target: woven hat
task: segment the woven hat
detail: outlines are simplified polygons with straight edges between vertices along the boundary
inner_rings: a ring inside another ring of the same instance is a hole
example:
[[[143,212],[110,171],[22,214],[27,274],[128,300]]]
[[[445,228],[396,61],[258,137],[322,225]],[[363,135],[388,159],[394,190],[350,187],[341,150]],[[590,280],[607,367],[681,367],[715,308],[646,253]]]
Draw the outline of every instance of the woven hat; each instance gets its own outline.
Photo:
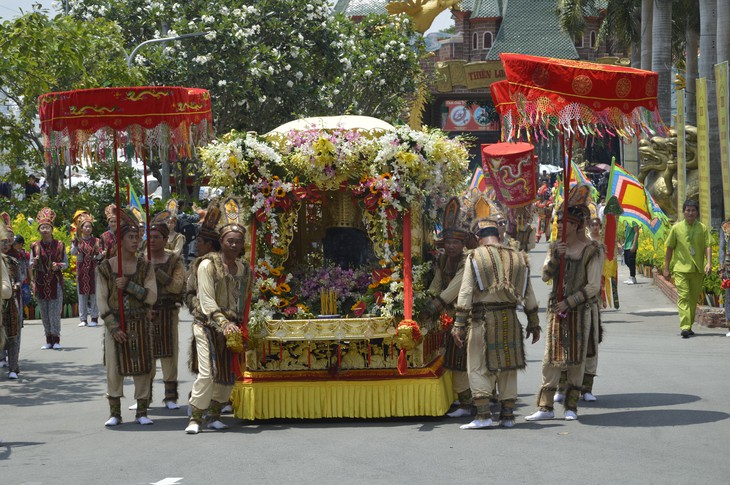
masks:
[[[466,214],[461,209],[461,205],[457,197],[452,197],[445,206],[442,223],[443,221],[442,239],[456,239],[465,242],[470,235],[467,223],[465,219]]]
[[[0,219],[2,219],[3,224],[7,230],[8,231],[14,234],[14,230],[13,230],[10,216],[7,212],[4,212],[0,213]]]
[[[217,228],[222,215],[219,204],[220,204],[219,198],[215,197],[210,202],[204,217],[200,222],[200,226],[198,234],[198,237],[210,240],[218,241],[221,239]]]
[[[229,197],[222,201],[221,206],[222,217],[219,223],[219,227],[218,231],[221,239],[230,232],[238,232],[245,235],[246,231],[243,222],[243,216],[240,203],[238,199],[233,197]]]
[[[177,218],[179,207],[177,200],[171,198],[166,204],[165,209],[168,212],[169,216],[168,215],[168,220],[175,219]]]
[[[154,216],[150,224],[150,232],[154,230],[160,232],[164,238],[168,238],[170,230],[169,229],[168,222],[170,219],[170,212],[167,210],[163,210]]]
[[[570,188],[567,200],[568,208],[566,218],[570,221],[580,224],[585,222],[591,215],[589,204],[591,200],[590,195],[590,187],[585,184],[576,184]],[[561,202],[556,212],[560,220],[564,212],[563,207],[566,201]]]
[[[120,219],[119,221],[120,231],[122,235],[132,230],[138,231],[141,221],[135,213],[130,207],[123,207],[119,212]]]
[[[104,211],[107,221],[109,221],[112,219],[116,219],[116,206],[115,204],[111,204],[106,207]]]
[[[51,209],[47,207],[43,207],[38,213],[36,219],[40,228],[40,226],[45,224],[49,225],[53,227],[54,225],[54,221],[56,217],[56,213]]]
[[[477,235],[484,229],[491,227],[497,228],[500,220],[506,219],[502,207],[494,200],[488,200],[479,192],[473,190],[471,195],[472,205],[472,218],[471,231]]]

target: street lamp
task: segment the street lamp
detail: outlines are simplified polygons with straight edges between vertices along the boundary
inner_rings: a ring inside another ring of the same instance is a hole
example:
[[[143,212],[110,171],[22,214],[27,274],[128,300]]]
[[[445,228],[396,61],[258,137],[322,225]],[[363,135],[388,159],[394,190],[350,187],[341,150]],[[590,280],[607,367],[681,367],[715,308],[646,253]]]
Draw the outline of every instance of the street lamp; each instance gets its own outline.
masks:
[[[126,57],[127,65],[128,69],[131,69],[132,61],[139,49],[146,45],[154,43],[158,43],[162,42],[169,41],[179,40],[187,38],[203,36],[209,33],[205,31],[203,32],[189,33],[176,36],[167,37],[155,39],[148,40],[143,42],[135,47],[131,53],[131,54]]]
[[[135,47],[132,51],[126,58],[127,66],[128,70],[131,69],[132,62],[137,52],[143,47],[149,44],[178,40],[195,37],[203,36],[208,34],[207,31],[191,33],[149,40],[143,42]],[[170,196],[170,187],[169,183],[170,173],[170,168],[167,160],[163,159],[161,162],[161,175],[163,180],[159,181],[162,188],[162,195],[164,199]]]

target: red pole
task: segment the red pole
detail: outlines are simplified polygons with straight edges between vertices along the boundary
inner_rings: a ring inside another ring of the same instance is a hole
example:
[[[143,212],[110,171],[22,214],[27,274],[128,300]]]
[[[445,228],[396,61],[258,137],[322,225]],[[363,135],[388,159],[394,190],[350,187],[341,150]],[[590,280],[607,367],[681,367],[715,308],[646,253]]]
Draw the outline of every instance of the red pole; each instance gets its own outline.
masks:
[[[563,132],[558,136],[561,140],[563,160],[563,172],[564,176],[563,185],[563,209],[562,224],[561,243],[566,241],[568,201],[570,190],[570,183],[572,168],[572,160],[573,134],[568,134],[567,151],[566,148],[565,136]],[[563,284],[565,268],[565,256],[562,256],[560,260],[557,297],[557,303],[563,300]]]
[[[117,152],[117,142],[115,137],[113,145],[114,174],[115,186],[115,195],[117,223],[116,233],[117,241],[117,273],[119,277],[123,276],[122,254],[121,245],[122,241],[121,234],[121,206],[119,180]],[[125,330],[125,324],[123,302],[123,289],[118,287],[119,313],[120,328],[123,333]]]
[[[149,200],[147,168],[146,157],[143,150],[143,160],[144,182],[145,204],[145,213],[146,217],[145,221],[147,240],[146,239],[147,259],[151,261],[150,239],[150,223]]]
[[[404,319],[408,320],[412,320],[413,304],[413,292],[412,269],[411,236],[411,208],[404,214],[403,227],[403,272],[404,294]]]

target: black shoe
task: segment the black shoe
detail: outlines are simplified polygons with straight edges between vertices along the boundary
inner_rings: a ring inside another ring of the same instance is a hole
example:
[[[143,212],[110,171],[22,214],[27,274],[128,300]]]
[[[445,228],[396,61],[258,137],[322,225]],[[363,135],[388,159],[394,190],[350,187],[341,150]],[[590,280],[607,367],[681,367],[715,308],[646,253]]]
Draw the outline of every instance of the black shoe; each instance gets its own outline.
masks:
[[[694,331],[690,329],[688,332],[690,336],[694,336],[695,334],[695,332]]]
[[[681,337],[684,339],[688,339],[690,336],[690,331],[684,330],[682,330],[681,333]]]

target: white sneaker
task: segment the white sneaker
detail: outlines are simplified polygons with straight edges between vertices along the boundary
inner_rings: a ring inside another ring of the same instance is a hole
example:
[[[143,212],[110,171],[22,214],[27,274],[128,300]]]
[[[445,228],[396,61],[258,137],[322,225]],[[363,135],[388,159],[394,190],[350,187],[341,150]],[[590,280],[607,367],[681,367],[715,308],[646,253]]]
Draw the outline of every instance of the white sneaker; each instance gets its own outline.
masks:
[[[18,376],[16,372],[9,372],[8,375],[8,379],[15,380],[19,379],[18,378]]]
[[[8,366],[7,360],[3,359],[4,360],[0,360],[0,368],[7,368]]]
[[[637,283],[636,278],[634,277],[629,277],[629,279],[625,280],[624,283],[628,285],[633,285]]]
[[[151,420],[151,419],[146,416],[141,416],[135,419],[138,424],[145,425],[151,425],[155,423]]]
[[[230,427],[219,420],[215,420],[207,424],[207,428],[213,430],[217,430],[215,431],[227,429]]]
[[[565,420],[568,421],[577,420],[578,418],[576,411],[568,410],[565,413]]]
[[[136,401],[134,404],[128,407],[129,410],[137,410],[138,408]]]
[[[165,406],[167,409],[172,410],[179,409],[180,407],[176,402],[172,401],[167,401],[166,403],[165,401]]]
[[[554,411],[547,411],[539,410],[534,413],[524,418],[528,421],[551,420],[554,419]]]
[[[52,348],[55,350],[61,350],[62,348],[62,346],[58,343],[54,343],[56,344],[53,344]]]
[[[476,419],[469,423],[464,425],[460,425],[460,429],[482,429],[494,426],[490,417],[484,420]]]
[[[200,430],[199,428],[200,428],[199,424],[197,422],[191,421],[185,429],[185,433],[188,434],[198,434]]]
[[[88,323],[87,326],[90,327],[97,327],[98,324],[97,323],[92,321],[93,322]]]
[[[53,345],[49,343],[47,343],[41,347],[41,350],[45,350],[50,349],[54,346]]]
[[[561,403],[563,402],[565,398],[565,394],[556,392],[554,396],[554,397],[553,401],[557,403]]]
[[[221,412],[223,414],[233,413],[233,408],[231,404],[226,404],[226,405],[222,407]]]
[[[87,326],[87,323],[85,322],[80,322],[78,325],[78,327],[83,327]]]
[[[104,425],[108,427],[116,426],[120,424],[121,423],[121,419],[117,417],[113,416],[106,421]]]
[[[506,428],[511,428],[515,426],[515,421],[512,419],[504,419],[500,422],[500,426]]]
[[[465,408],[460,407],[453,411],[454,412],[447,413],[447,416],[453,418],[458,418],[472,415],[470,410]]]
[[[585,392],[582,397],[584,401],[589,402],[593,402],[597,400],[597,399],[592,393],[588,392]]]
[[[730,337],[730,333],[729,331],[726,335],[726,337]]]

